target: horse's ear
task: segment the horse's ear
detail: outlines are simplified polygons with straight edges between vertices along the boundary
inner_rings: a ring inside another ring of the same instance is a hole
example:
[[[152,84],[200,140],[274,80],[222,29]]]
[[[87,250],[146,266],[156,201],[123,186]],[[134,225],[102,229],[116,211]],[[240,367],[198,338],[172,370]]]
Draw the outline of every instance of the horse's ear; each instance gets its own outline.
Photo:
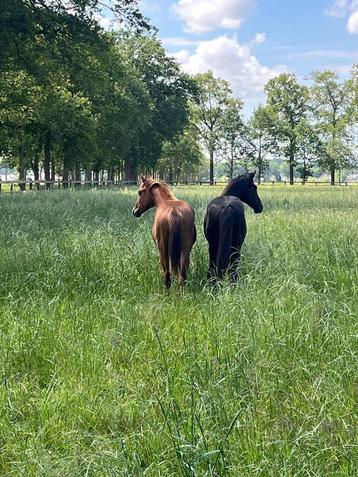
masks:
[[[249,173],[252,180],[253,180],[256,174],[256,170],[254,171],[250,173]]]
[[[141,178],[141,182],[144,184],[148,183],[147,182],[147,178],[142,175]]]

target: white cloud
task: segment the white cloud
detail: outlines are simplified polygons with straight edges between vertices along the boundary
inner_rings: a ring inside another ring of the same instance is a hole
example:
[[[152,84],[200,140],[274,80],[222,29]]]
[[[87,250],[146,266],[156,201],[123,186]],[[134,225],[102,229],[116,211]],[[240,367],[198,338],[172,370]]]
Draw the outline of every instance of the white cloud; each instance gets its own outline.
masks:
[[[327,15],[337,17],[342,17],[346,16],[350,9],[351,0],[335,0],[334,4],[327,10],[325,12]]]
[[[357,10],[353,12],[350,16],[348,20],[347,27],[348,30],[351,34],[358,33],[358,8]]]
[[[264,87],[268,80],[276,76],[286,70],[285,66],[277,66],[273,68],[262,65],[254,55],[250,52],[250,44],[239,44],[236,38],[231,38],[225,35],[209,41],[201,41],[193,54],[184,49],[172,55],[182,64],[183,69],[190,74],[195,74],[212,70],[215,76],[228,80],[235,94],[247,100],[256,98],[261,99]],[[261,42],[264,37],[260,36]]]
[[[256,44],[260,44],[265,42],[266,40],[266,34],[264,33],[257,33],[255,36],[255,40]]]
[[[219,28],[230,29],[236,29],[240,27],[246,16],[252,7],[256,4],[256,0],[178,0],[172,7],[173,11],[186,23],[186,30],[191,32],[198,33],[205,32]]]
[[[348,21],[346,27],[351,34],[358,33],[358,0],[335,0],[335,2],[330,9],[328,9],[325,13],[331,16],[340,17],[345,17],[349,15]]]
[[[95,15],[95,18],[96,20],[102,28],[106,30],[110,30],[112,29],[114,24],[113,19],[112,19],[107,16],[99,13]]]

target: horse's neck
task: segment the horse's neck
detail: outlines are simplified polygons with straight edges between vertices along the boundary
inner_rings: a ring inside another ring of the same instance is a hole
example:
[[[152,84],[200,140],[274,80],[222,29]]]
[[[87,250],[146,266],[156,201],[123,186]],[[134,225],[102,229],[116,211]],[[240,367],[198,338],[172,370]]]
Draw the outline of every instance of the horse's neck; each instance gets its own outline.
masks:
[[[172,194],[168,191],[164,190],[160,188],[156,188],[153,192],[154,200],[156,206],[158,206],[162,203],[169,200],[176,200],[176,199],[173,194]]]
[[[229,183],[222,195],[223,196],[234,196],[240,198],[241,193],[239,184],[233,183]]]

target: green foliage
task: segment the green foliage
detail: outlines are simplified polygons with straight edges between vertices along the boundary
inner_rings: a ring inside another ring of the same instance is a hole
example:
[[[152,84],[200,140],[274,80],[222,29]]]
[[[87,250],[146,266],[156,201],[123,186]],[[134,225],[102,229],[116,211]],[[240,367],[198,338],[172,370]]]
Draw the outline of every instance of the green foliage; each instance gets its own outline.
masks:
[[[264,106],[260,105],[254,111],[246,129],[246,151],[250,164],[257,169],[257,173],[258,181],[260,182],[263,176],[268,169],[269,165],[268,159],[268,155],[277,150],[277,139],[272,133],[272,120],[269,108]]]
[[[311,95],[314,114],[318,129],[321,139],[325,146],[323,154],[320,161],[320,165],[331,172],[331,181],[335,182],[335,172],[342,169],[353,165],[354,161],[352,146],[353,141],[352,132],[350,128],[352,118],[354,122],[355,103],[351,101],[351,86],[354,91],[354,80],[352,85],[349,81],[340,84],[337,74],[331,71],[324,71],[312,73],[313,84],[311,90]]]
[[[324,153],[324,147],[319,137],[317,129],[311,123],[304,119],[298,124],[296,137],[297,145],[297,151],[296,155],[297,163],[297,170],[302,180],[306,181],[309,177],[313,175],[314,170],[314,166],[320,162],[320,159]]]
[[[214,78],[213,73],[209,70],[207,73],[199,74],[195,77],[199,87],[199,92],[195,102],[191,101],[191,117],[192,123],[197,130],[201,140],[208,152],[210,157],[210,182],[213,183],[214,179],[214,159],[215,153],[219,148],[222,135],[222,126],[225,112],[233,101],[232,92],[228,82],[224,80]]]
[[[306,176],[312,170],[307,161],[315,160],[319,167],[330,171],[333,183],[336,171],[355,166],[357,159],[358,96],[357,65],[353,66],[350,77],[343,83],[330,71],[313,73],[313,84],[310,89],[298,83],[294,75],[283,74],[269,81],[266,87],[267,105],[255,111],[251,120],[245,124],[241,116],[243,102],[234,96],[227,81],[216,79],[210,71],[193,78],[183,72],[177,62],[167,54],[145,18],[139,13],[137,0],[3,0],[0,22],[0,153],[3,161],[17,168],[22,180],[31,167],[37,179],[43,168],[46,180],[54,179],[56,174],[67,181],[71,176],[79,180],[83,171],[89,181],[93,173],[97,180],[100,172],[110,180],[116,178],[136,181],[139,173],[157,174],[163,163],[162,148],[174,147],[184,169],[193,172],[199,164],[199,147],[192,144],[193,160],[182,159],[188,156],[187,132],[189,123],[196,128],[196,140],[208,153],[210,183],[214,182],[214,163],[220,170],[220,175],[232,177],[239,167],[255,167],[262,176],[275,155],[288,161],[292,182],[296,165],[300,175]],[[303,121],[318,134],[321,146],[316,155],[300,132],[299,125]],[[98,15],[103,9],[110,12],[122,28],[116,32],[106,32],[99,26]],[[178,175],[178,169],[169,167],[169,172]],[[186,149],[180,156],[178,146]]]
[[[147,91],[149,100],[148,109],[151,115],[149,123],[138,136],[137,141],[132,150],[130,160],[133,169],[138,172],[138,167],[149,170],[153,170],[160,156],[163,142],[173,139],[176,135],[181,133],[188,123],[188,117],[189,113],[188,100],[196,94],[197,90],[196,83],[187,75],[182,72],[174,59],[167,56],[164,49],[155,37],[141,37],[130,35],[125,35],[119,44],[127,60],[138,73]],[[139,115],[143,114],[139,110]]]
[[[175,61],[167,56],[159,41],[153,36],[136,33],[131,28],[120,34],[105,33],[99,26],[94,16],[102,2],[88,0],[71,2],[35,0],[28,2],[16,0],[5,4],[2,35],[6,46],[3,67],[0,71],[0,135],[1,141],[0,154],[10,156],[9,162],[18,165],[23,176],[30,165],[38,175],[40,163],[39,154],[44,153],[43,162],[47,181],[59,173],[66,181],[71,173],[80,178],[81,170],[98,172],[102,170],[128,175],[128,179],[134,180],[139,168],[153,170],[160,157],[162,144],[182,132],[188,122],[188,99],[194,95],[197,89],[195,82],[181,71]],[[136,8],[136,2],[131,0],[110,1],[107,6],[128,25],[145,28],[145,21]],[[36,154],[36,161],[31,160]]]
[[[163,146],[162,155],[161,159],[158,164],[158,167],[162,175],[166,175],[168,182],[178,182],[182,174],[186,176],[195,174],[202,164],[204,157],[199,144],[196,131],[193,127],[189,127],[173,140],[165,142]]]
[[[235,166],[245,164],[245,126],[241,114],[243,104],[241,100],[236,98],[230,98],[228,102],[227,107],[223,113],[220,122],[220,131],[221,141],[220,148],[223,153],[225,158],[228,163],[228,173],[229,179],[234,178]]]
[[[305,118],[308,112],[308,88],[298,83],[295,76],[291,74],[282,74],[279,76],[269,81],[265,88],[267,96],[267,105],[271,121],[271,133],[275,138],[277,142],[277,152],[282,154],[289,163],[290,171],[290,180],[293,181],[294,177],[294,166],[296,165],[297,141],[297,127],[301,120]]]

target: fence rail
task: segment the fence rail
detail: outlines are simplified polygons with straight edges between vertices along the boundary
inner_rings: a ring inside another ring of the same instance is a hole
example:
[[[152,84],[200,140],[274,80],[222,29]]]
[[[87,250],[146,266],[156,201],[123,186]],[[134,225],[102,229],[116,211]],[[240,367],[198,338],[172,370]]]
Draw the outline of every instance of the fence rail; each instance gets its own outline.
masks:
[[[138,181],[111,181],[107,180],[89,181],[77,181],[73,180],[69,181],[55,180],[50,181],[42,180],[0,180],[0,192],[10,192],[31,190],[39,190],[43,189],[47,190],[56,189],[68,189],[79,188],[83,186],[90,188],[115,187],[136,186]],[[265,181],[260,183],[261,186],[322,186],[326,185],[335,186],[358,186],[358,181],[338,181],[333,184],[328,181],[295,181],[292,183],[289,181]],[[171,185],[192,185],[209,186],[211,185],[209,181],[183,181],[181,182],[167,182]],[[213,185],[224,186],[229,182],[221,181],[214,181]]]

